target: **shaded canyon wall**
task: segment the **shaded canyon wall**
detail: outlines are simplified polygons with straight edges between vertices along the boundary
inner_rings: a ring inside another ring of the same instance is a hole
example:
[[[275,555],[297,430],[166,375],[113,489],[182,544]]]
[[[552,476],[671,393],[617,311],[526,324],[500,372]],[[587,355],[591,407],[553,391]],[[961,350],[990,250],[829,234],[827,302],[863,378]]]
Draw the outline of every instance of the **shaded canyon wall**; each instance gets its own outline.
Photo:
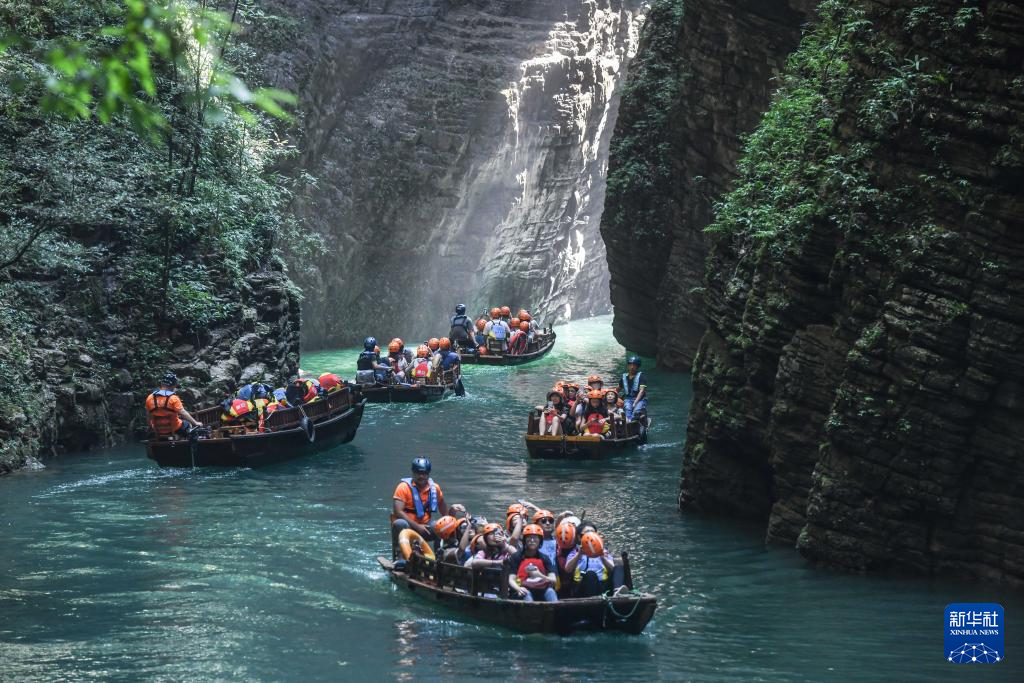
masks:
[[[851,3],[826,3],[739,160],[728,195],[710,194],[722,203],[704,240],[709,254],[704,264],[666,259],[664,281],[693,281],[697,316],[687,315],[695,330],[706,321],[693,364],[695,390],[686,440],[680,496],[682,508],[751,517],[765,521],[768,540],[790,544],[815,563],[851,570],[957,575],[1024,585],[1024,195],[1024,9],[1012,2],[944,2],[912,7],[890,0],[863,0]],[[646,297],[615,290],[620,271],[612,260],[612,288],[618,334],[637,334],[648,346],[654,338],[659,357],[686,358],[677,343],[634,321],[651,317]],[[688,234],[693,185],[666,189],[675,205],[653,215],[675,221],[676,234]],[[676,60],[665,73],[679,73],[681,92],[706,93],[705,67]],[[687,149],[669,147],[668,156],[689,175]],[[615,235],[610,201],[603,230],[611,252]],[[615,192],[616,166],[632,161],[613,156],[609,195]],[[627,95],[616,136],[623,130],[632,105]],[[735,131],[697,128],[728,140]],[[683,27],[695,8],[713,3],[688,3]],[[646,60],[642,47],[634,66]]]
[[[304,289],[303,343],[310,348],[356,342],[365,335],[423,337],[445,332],[452,305],[463,301],[475,312],[490,304],[533,307],[548,321],[609,311],[607,273],[598,226],[602,209],[608,144],[617,111],[617,86],[637,42],[644,2],[627,0],[497,1],[398,0],[390,2],[279,2],[277,11],[297,37],[270,47],[265,66],[273,81],[300,94],[302,121],[295,141],[301,152],[294,169],[315,175],[318,184],[295,204],[295,212],[326,238],[326,256],[293,269]]]
[[[799,41],[800,30],[814,4],[808,0],[660,0],[652,4],[636,58],[631,65],[611,149],[607,200],[601,230],[607,248],[615,337],[628,348],[657,359],[660,366],[688,370],[705,326],[702,281],[708,248],[703,231],[712,219],[712,202],[725,191],[734,175],[741,148],[741,136],[753,130],[778,84],[775,79]]]

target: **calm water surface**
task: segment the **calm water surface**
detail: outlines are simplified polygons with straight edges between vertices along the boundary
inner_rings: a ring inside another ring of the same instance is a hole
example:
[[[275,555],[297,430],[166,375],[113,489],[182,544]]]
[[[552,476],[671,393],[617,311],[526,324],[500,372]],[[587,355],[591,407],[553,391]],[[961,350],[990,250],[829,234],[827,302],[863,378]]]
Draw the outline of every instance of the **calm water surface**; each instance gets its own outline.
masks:
[[[690,385],[687,375],[649,372],[655,422],[649,446],[603,463],[529,462],[522,441],[526,412],[557,378],[582,378],[594,370],[609,376],[622,365],[625,351],[611,340],[609,317],[563,325],[555,352],[526,368],[467,368],[468,396],[428,406],[369,406],[355,441],[325,453],[261,470],[158,470],[137,446],[60,459],[45,470],[0,478],[0,681],[125,680],[616,680],[1024,680],[1024,599],[1009,591],[972,585],[872,579],[809,570],[791,549],[763,547],[759,528],[677,513],[675,503]],[[660,609],[644,635],[523,636],[460,618],[394,589],[374,559],[388,550],[387,513],[395,484],[416,455],[428,455],[449,502],[464,502],[477,514],[499,519],[508,503],[521,496],[553,509],[587,510],[613,550],[630,550],[636,582],[660,597]],[[1007,614],[1006,661],[964,670],[943,660],[943,607],[949,602],[1000,602]],[[303,368],[354,374],[354,349],[306,355]]]

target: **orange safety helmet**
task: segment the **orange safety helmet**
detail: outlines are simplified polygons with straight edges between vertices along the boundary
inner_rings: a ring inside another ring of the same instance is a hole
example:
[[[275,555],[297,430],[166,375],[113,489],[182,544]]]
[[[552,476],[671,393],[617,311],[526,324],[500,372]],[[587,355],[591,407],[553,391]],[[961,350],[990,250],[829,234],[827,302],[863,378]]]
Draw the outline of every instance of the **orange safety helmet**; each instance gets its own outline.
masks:
[[[527,535],[537,535],[543,538],[544,534],[542,527],[537,524],[529,524],[524,528],[522,536],[523,536],[524,540]]]
[[[496,307],[490,309],[490,315],[492,319],[496,319],[501,317],[501,309],[500,309]]]
[[[427,347],[431,350],[437,350],[439,347],[439,342],[438,338],[430,338],[427,343]]]
[[[603,399],[604,393],[597,389],[591,389],[587,395],[588,399]]]
[[[600,375],[594,374],[593,374],[588,377],[587,383],[589,384],[595,382],[599,382],[603,384],[603,381]]]
[[[511,311],[509,307],[507,306],[502,306],[500,310],[501,317],[502,316],[511,316]]]
[[[487,355],[488,351],[486,346],[481,345],[478,349],[479,354],[482,355]]]
[[[527,320],[522,320],[519,324],[519,329],[524,332],[528,332],[530,328],[529,322],[525,321]]]
[[[526,512],[525,506],[519,503],[514,503],[508,507],[506,515],[517,514],[522,514]]]
[[[485,525],[482,531],[481,530],[481,535],[485,537],[490,534],[496,531],[500,531],[502,527],[498,524],[493,522]]]
[[[389,343],[388,348],[389,353],[397,353],[401,351],[401,346],[397,340],[394,340]]]
[[[417,349],[416,355],[420,358],[426,358],[429,352],[427,346],[421,344]]]
[[[447,350],[451,348],[451,343],[450,339],[446,337],[442,337],[439,341],[439,346],[441,350]]]
[[[510,329],[517,329],[519,325],[520,321],[518,318],[514,317],[510,319],[509,323]]]
[[[482,318],[481,318],[476,321],[476,327],[478,331],[482,331],[485,329],[486,325],[486,321]]]
[[[520,309],[517,315],[517,317],[521,320],[527,320],[529,315],[525,309]]]
[[[540,509],[535,512],[531,519],[532,522],[537,523],[541,519],[547,517],[554,518],[554,515],[550,510]]]
[[[457,529],[459,525],[459,520],[450,515],[446,515],[437,520],[435,525],[435,529],[439,537],[443,539],[449,538]]]
[[[591,558],[596,558],[601,556],[604,552],[603,540],[600,535],[593,531],[589,531],[583,535],[581,541],[581,549],[584,555]]]
[[[571,523],[567,521],[562,521],[555,530],[555,537],[557,546],[562,549],[572,548],[575,544],[577,531],[575,526]]]

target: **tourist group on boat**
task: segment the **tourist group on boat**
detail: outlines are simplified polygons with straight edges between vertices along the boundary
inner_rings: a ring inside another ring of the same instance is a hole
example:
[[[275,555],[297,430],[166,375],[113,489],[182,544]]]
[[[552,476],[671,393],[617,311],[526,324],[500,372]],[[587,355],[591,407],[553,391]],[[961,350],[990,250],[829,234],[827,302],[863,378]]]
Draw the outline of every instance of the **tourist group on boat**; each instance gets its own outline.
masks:
[[[412,460],[411,476],[400,480],[394,492],[391,518],[393,558],[401,556],[396,571],[416,553],[431,560],[493,572],[495,580],[506,573],[510,597],[531,601],[555,602],[560,599],[594,597],[624,585],[623,565],[615,560],[592,522],[583,520],[570,510],[556,514],[527,501],[515,501],[504,512],[504,524],[473,514],[461,503],[447,504],[441,486],[431,478],[431,461],[423,456]]]
[[[631,356],[627,362],[628,371],[622,374],[617,387],[605,387],[603,378],[597,374],[590,375],[584,388],[578,383],[560,379],[546,395],[547,404],[536,408],[544,417],[539,422],[539,434],[553,436],[564,435],[590,435],[605,438],[618,438],[626,433],[627,423],[645,419],[647,403],[647,389],[640,367],[642,362],[638,356]]]

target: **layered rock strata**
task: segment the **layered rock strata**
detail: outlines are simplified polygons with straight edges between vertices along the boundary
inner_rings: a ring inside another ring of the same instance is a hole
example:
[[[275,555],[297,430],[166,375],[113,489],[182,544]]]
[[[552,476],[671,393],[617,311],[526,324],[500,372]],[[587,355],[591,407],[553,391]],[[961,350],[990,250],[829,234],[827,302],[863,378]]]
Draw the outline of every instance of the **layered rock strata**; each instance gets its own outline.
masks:
[[[704,283],[708,326],[694,362],[695,391],[685,449],[680,504],[684,507],[764,518],[769,539],[794,545],[812,561],[851,570],[954,574],[1024,586],[1024,182],[1024,9],[1011,2],[937,3],[915,8],[890,0],[824,5],[822,25],[797,56],[795,70],[751,142],[736,189],[722,204]]]
[[[644,3],[637,0],[563,0],[552,2],[398,0],[390,2],[280,2],[279,12],[290,17],[299,40],[267,45],[266,69],[273,81],[300,94],[303,121],[296,142],[301,152],[295,167],[318,178],[316,186],[296,203],[295,212],[323,235],[328,246],[325,257],[294,269],[305,290],[304,343],[311,347],[351,343],[369,334],[418,338],[447,331],[446,319],[456,301],[466,302],[474,312],[492,304],[532,307],[549,321],[609,311],[603,241],[598,237],[608,142],[617,112],[617,86],[636,44]]]
[[[661,366],[688,370],[705,326],[702,291],[707,242],[702,231],[711,222],[713,202],[724,192],[734,175],[741,148],[741,136],[754,128],[778,84],[774,79],[798,44],[801,28],[814,4],[807,0],[660,0],[652,4],[637,57],[631,65],[611,149],[607,200],[601,228],[607,251],[616,338],[626,347],[656,358]]]

